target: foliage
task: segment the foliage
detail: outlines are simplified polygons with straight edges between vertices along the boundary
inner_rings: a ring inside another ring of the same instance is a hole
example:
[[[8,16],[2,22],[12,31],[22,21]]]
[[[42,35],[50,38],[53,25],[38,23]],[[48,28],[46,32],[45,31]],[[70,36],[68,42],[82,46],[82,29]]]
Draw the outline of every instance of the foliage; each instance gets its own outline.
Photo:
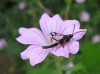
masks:
[[[65,20],[65,16],[67,13],[66,11],[68,11],[68,14],[67,18],[72,19],[80,20],[81,28],[85,28],[87,29],[87,33],[86,34],[82,40],[80,40],[80,50],[78,54],[74,55],[70,55],[70,58],[66,59],[64,58],[63,62],[62,63],[63,65],[68,63],[69,61],[73,61],[75,65],[75,66],[69,69],[63,69],[64,74],[66,70],[72,72],[72,74],[100,74],[99,65],[100,67],[100,60],[99,56],[100,48],[100,42],[96,43],[93,43],[92,40],[91,40],[94,35],[99,34],[100,23],[99,18],[100,20],[100,8],[99,10],[100,5],[100,1],[98,0],[87,0],[83,3],[79,4],[72,0],[72,4],[71,2],[69,10],[67,10],[68,5],[67,1],[63,0],[41,0],[41,4],[39,4],[39,0],[24,0],[23,2],[27,3],[26,4],[26,7],[22,10],[21,11],[18,7],[18,5],[21,1],[19,0],[0,0],[0,38],[4,38],[7,42],[8,45],[1,50],[0,51],[0,74],[48,74],[57,74],[57,71],[55,67],[55,63],[54,59],[50,56],[49,56],[41,63],[33,67],[29,64],[29,61],[23,61],[20,56],[20,52],[24,50],[26,47],[26,46],[19,44],[15,39],[17,36],[18,38],[18,29],[21,27],[35,27],[39,28],[39,20],[42,14],[45,12],[44,7],[54,14],[60,14],[63,20],[64,18]],[[80,17],[81,12],[84,11],[84,10],[90,13],[90,17],[89,21],[86,22],[82,22],[79,17]],[[43,6],[40,5],[42,4]]]

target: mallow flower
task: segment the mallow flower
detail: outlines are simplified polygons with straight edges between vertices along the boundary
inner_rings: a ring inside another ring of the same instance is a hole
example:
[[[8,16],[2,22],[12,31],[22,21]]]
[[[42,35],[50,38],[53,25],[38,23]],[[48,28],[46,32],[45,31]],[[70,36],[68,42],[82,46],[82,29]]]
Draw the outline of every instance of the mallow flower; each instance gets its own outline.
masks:
[[[66,66],[68,68],[70,68],[74,66],[73,62],[69,62]],[[68,71],[64,74],[72,74],[70,73],[72,72]]]
[[[25,2],[21,2],[18,4],[18,8],[21,10],[22,10],[26,7],[26,3]]]
[[[74,0],[78,3],[82,3],[86,1],[85,0]]]
[[[90,18],[90,14],[86,11],[82,11],[80,15],[80,20],[83,22],[87,22]]]
[[[80,29],[80,23],[76,20],[67,20],[63,21],[58,14],[57,14],[52,17],[51,18],[48,14],[44,13],[40,19],[39,23],[40,25],[41,30],[40,30],[36,28],[27,28],[21,27],[19,30],[19,34],[21,35],[17,38],[15,39],[19,42],[23,44],[29,45],[27,49],[25,51],[21,52],[21,58],[24,60],[28,59],[30,60],[30,64],[33,66],[37,64],[42,62],[46,57],[49,53],[54,54],[54,55],[60,57],[58,56],[62,56],[66,58],[69,58],[69,53],[74,54],[76,54],[79,50],[79,42],[77,40],[81,39],[85,33],[86,31],[86,29]],[[65,43],[64,46],[63,48],[62,45],[57,49],[57,46],[46,49],[43,49],[43,46],[48,46],[53,44],[57,41],[50,38],[52,37],[50,33],[53,32],[54,32],[66,35],[71,34],[72,34],[72,31],[73,33],[74,34],[72,38],[71,40],[70,38],[70,41]],[[73,31],[73,27],[74,28],[74,33]],[[75,26],[75,29],[74,27]],[[84,32],[81,32],[82,31]]]
[[[95,43],[100,41],[100,35],[96,35],[92,37],[92,42]]]
[[[7,43],[5,39],[1,38],[0,41],[0,49],[1,49],[6,46],[7,46]]]

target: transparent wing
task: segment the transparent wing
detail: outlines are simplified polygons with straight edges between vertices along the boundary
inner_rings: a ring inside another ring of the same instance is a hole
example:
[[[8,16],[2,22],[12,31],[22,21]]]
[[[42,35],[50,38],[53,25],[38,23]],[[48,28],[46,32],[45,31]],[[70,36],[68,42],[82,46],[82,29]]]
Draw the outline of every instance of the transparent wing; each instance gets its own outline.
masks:
[[[62,39],[64,35],[59,33],[53,32],[50,33],[53,39],[57,41],[61,40]]]

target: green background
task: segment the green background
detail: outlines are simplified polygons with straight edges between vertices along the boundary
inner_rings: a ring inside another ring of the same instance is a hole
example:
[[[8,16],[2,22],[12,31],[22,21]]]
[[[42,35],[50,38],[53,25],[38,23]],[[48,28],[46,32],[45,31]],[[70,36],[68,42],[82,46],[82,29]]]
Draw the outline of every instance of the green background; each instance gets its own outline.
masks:
[[[80,50],[77,54],[73,55],[69,55],[71,56],[68,58],[64,58],[63,62],[62,60],[62,66],[66,65],[69,61],[73,61],[74,65],[74,67],[70,68],[64,68],[63,70],[63,74],[65,74],[66,71],[70,71],[71,73],[72,74],[100,74],[100,42],[94,43],[92,41],[92,37],[97,34],[99,35],[100,33],[100,0],[87,0],[83,3],[80,4],[74,1],[74,0],[70,3],[71,0],[41,0],[39,4],[39,0],[23,0],[26,4],[26,5],[25,9],[21,10],[18,8],[18,4],[21,2],[23,1],[20,0],[0,0],[0,38],[4,38],[6,40],[8,45],[7,46],[0,50],[0,74],[58,74],[57,71],[55,64],[54,58],[50,57],[52,56],[47,56],[47,58],[41,63],[34,66],[31,66],[28,60],[23,61],[20,56],[20,52],[21,52],[27,48],[27,46],[19,43],[14,39],[19,36],[18,31],[19,28],[22,27],[26,27],[28,28],[35,27],[39,28],[39,22],[40,18],[44,12],[45,12],[43,8],[45,8],[52,12],[54,14],[58,14],[64,19],[68,6],[69,4],[70,6],[70,8],[68,14],[68,19],[75,19],[79,21],[81,25],[81,28],[83,28],[87,29],[86,35],[79,41],[80,43]],[[90,17],[89,21],[85,22],[81,22],[79,18],[80,15],[82,11],[86,10],[90,15]],[[42,3],[42,7],[41,5]]]

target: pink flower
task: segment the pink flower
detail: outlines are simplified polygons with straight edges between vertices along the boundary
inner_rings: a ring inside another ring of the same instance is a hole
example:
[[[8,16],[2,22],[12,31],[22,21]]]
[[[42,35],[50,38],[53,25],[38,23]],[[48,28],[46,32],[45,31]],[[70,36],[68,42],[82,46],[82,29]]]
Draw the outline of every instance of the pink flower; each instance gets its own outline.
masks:
[[[90,18],[90,14],[88,12],[84,11],[83,11],[80,16],[80,20],[84,22],[88,21]]]
[[[78,40],[82,38],[86,31],[86,29],[79,29],[80,27],[80,23],[78,21],[74,20],[69,20],[63,21],[58,14],[54,15],[52,18],[50,17],[45,13],[44,13],[41,18],[39,22],[40,24],[41,30],[43,31],[38,30],[40,29],[34,28],[20,28],[19,30],[20,36],[17,38],[15,39],[19,42],[23,44],[29,44],[29,46],[25,51],[21,52],[21,58],[24,60],[29,59],[30,61],[30,63],[33,67],[36,64],[41,63],[46,57],[49,53],[51,53],[57,56],[62,56],[67,58],[69,57],[69,53],[76,54],[78,52],[79,48],[79,42],[75,40]],[[72,34],[74,25],[75,25],[75,26],[73,39],[72,39],[67,43],[65,44],[64,49],[61,45],[61,47],[57,49],[57,47],[56,46],[48,49],[43,49],[42,46],[48,46],[54,44],[56,41],[55,40],[51,41],[51,37],[50,33],[53,32],[55,32],[66,35],[68,34]],[[83,32],[79,32],[80,31],[85,31]],[[77,32],[79,33],[74,33]]]
[[[85,0],[74,0],[78,3],[82,3],[86,1]]]
[[[69,62],[67,65],[68,69],[69,68],[74,66],[73,62]]]
[[[73,67],[74,66],[73,62],[69,62],[66,67],[69,68]],[[72,74],[70,73],[72,72],[68,71],[64,74]]]
[[[64,74],[70,74],[72,73],[68,71]]]
[[[99,35],[95,35],[95,37],[94,35],[92,39],[93,43],[99,42],[97,41],[100,41],[100,36]]]
[[[0,39],[0,49],[1,49],[7,45],[7,41],[6,43],[5,39]]]
[[[26,7],[26,3],[25,2],[21,2],[18,4],[18,8],[21,10],[22,10]]]

